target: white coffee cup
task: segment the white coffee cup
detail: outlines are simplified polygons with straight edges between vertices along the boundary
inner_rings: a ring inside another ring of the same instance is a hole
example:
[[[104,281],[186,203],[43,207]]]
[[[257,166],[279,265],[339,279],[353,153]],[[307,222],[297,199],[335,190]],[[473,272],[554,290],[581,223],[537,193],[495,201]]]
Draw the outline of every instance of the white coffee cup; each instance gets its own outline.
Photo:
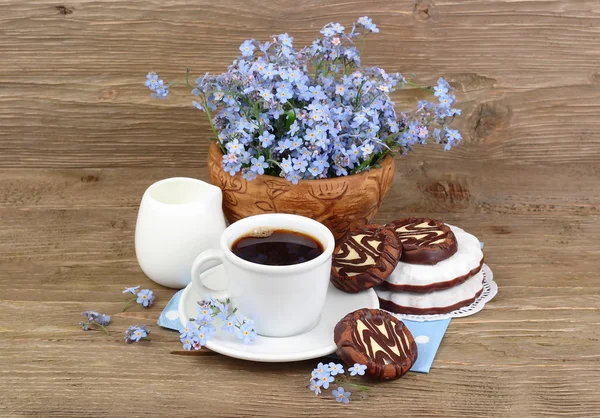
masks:
[[[312,219],[296,215],[286,214],[263,214],[242,219],[229,226],[221,236],[219,250],[206,250],[197,257],[192,266],[192,283],[218,299],[230,298],[234,306],[238,307],[241,312],[255,321],[255,330],[260,335],[272,337],[284,337],[300,334],[309,330],[318,323],[325,300],[330,278],[332,254],[335,244],[334,236],[326,226]],[[237,256],[231,250],[232,246],[238,238],[251,234],[257,228],[296,231],[307,235],[318,241],[324,249],[323,253],[311,260],[293,265],[275,266],[252,263]],[[222,263],[225,271],[224,280],[228,283],[219,283],[218,287],[226,290],[217,290],[208,288],[203,281],[202,272]]]

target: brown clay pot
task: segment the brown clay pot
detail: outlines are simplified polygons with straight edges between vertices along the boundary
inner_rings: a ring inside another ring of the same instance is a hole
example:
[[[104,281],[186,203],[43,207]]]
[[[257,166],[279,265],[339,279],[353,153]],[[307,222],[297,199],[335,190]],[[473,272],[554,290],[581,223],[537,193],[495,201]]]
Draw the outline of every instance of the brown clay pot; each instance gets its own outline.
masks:
[[[223,190],[223,210],[230,223],[254,215],[268,213],[288,213],[302,215],[319,221],[328,227],[337,239],[343,237],[347,231],[369,223],[376,214],[381,203],[391,187],[395,171],[394,159],[390,156],[386,157],[379,168],[353,175],[329,179],[309,180],[302,180],[295,185],[283,178],[263,175],[251,181],[245,180],[239,172],[234,177],[223,171],[221,164],[223,154],[215,141],[210,145],[208,159],[208,169],[211,182]]]

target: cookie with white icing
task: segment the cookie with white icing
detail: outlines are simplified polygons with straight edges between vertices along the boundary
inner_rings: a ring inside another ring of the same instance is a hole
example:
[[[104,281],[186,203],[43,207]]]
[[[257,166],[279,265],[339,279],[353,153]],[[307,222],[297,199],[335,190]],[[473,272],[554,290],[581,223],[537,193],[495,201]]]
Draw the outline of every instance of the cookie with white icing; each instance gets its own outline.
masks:
[[[457,250],[457,244],[455,236],[449,227],[443,223],[439,221],[426,218],[407,218],[388,223],[386,227],[394,231],[397,237],[402,243],[403,250],[401,260],[406,263],[433,265],[452,256]]]
[[[334,340],[338,348],[336,353],[348,366],[357,363],[368,366],[364,373],[370,377],[381,380],[390,380],[399,378],[408,372],[416,360],[418,355],[417,346],[411,333],[402,322],[385,311],[377,309],[360,309],[345,316],[336,326],[334,330]]]
[[[393,232],[379,225],[369,225],[349,232],[342,240],[334,250],[332,258],[331,277],[331,282],[339,289],[349,293],[356,293],[370,288],[381,283],[391,274],[399,260],[403,248]]]
[[[380,287],[375,289],[378,296],[381,308],[394,313],[403,314],[421,315],[442,314],[448,313],[460,308],[471,304],[480,296],[483,291],[483,272],[479,272],[461,284],[452,287],[447,289],[425,293],[399,292],[387,290]]]
[[[481,271],[484,259],[480,243],[478,238],[455,226],[447,225],[455,235],[458,245],[458,250],[453,256],[434,265],[411,264],[400,261],[392,273],[380,287],[386,290],[420,293],[427,293],[438,290],[448,289],[463,283]]]

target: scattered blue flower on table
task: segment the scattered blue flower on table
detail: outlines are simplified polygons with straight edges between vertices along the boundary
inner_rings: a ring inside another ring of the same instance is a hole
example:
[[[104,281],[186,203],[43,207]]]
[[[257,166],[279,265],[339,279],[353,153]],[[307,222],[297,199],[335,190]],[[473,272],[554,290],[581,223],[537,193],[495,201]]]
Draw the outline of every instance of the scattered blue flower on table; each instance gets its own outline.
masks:
[[[339,364],[336,364],[332,362],[330,362],[328,366],[329,366],[330,373],[333,377],[334,376],[338,374],[344,374],[344,372],[343,365]]]
[[[329,374],[330,370],[328,365],[321,362],[322,363],[318,363],[317,367],[312,371],[311,377],[314,379],[318,379],[324,374]]]
[[[205,300],[198,303],[197,314],[196,318],[190,320],[180,331],[180,338],[184,350],[198,350],[205,346],[212,336],[218,331],[213,321],[215,316],[224,323],[220,328],[222,331],[233,334],[237,332],[237,337],[242,340],[244,344],[250,344],[256,339],[257,335],[254,329],[254,321],[247,317],[240,318],[236,314],[238,308],[234,308],[230,313],[230,300],[221,301],[210,296]]]
[[[85,311],[80,314],[86,317],[87,322],[79,322],[79,326],[80,325],[84,331],[88,331],[91,326],[97,326],[101,329],[108,334],[108,329],[104,328],[110,324],[111,318],[109,315],[104,314],[94,311]]]
[[[148,73],[145,85],[147,87],[153,92],[151,95],[154,98],[161,99],[161,100],[165,99],[168,95],[169,91],[168,85],[165,85],[163,80],[159,80],[157,74],[153,72]]]
[[[362,365],[357,363],[355,363],[354,366],[349,368],[350,374],[351,376],[360,375],[364,375],[367,367],[366,365]]]
[[[335,397],[337,402],[348,403],[351,393],[347,391],[341,386],[336,386],[335,380],[337,377],[344,376],[344,365],[332,362],[325,364],[321,362],[317,366],[311,373],[311,377],[308,388],[317,395],[321,394],[323,390],[327,390],[333,385],[332,395]],[[365,366],[357,363],[347,371],[351,372],[351,376],[358,374],[364,375]],[[346,384],[354,386],[362,390],[368,390],[369,388],[364,386],[352,383],[346,381]]]
[[[140,286],[138,285],[139,286],[130,287],[126,287],[125,290],[122,291],[123,294],[130,293],[135,295],[138,288],[139,290]]]
[[[317,383],[325,389],[329,389],[329,384],[335,380],[333,376],[332,376],[328,373],[322,373],[318,379],[317,378]]]
[[[138,342],[142,339],[147,339],[147,337],[150,332],[146,325],[131,325],[125,332],[125,342],[129,343]]]
[[[141,287],[139,285],[132,287],[126,287],[121,293],[126,294],[130,293],[135,296],[128,301],[122,311],[125,312],[131,305],[134,301],[146,308],[148,308],[152,306],[155,300],[155,296],[151,290],[147,289],[137,290]]]
[[[137,293],[137,303],[142,305],[142,306],[147,308],[151,306],[152,306],[153,302],[154,302],[155,298],[152,291],[148,289],[143,289]]]
[[[222,168],[231,175],[239,173],[249,181],[260,175],[281,176],[295,184],[302,179],[319,179],[350,175],[377,167],[386,156],[395,152],[406,155],[417,145],[426,143],[431,138],[448,150],[460,142],[461,134],[448,127],[461,110],[454,108],[456,100],[449,82],[440,77],[434,87],[420,87],[407,80],[399,73],[389,73],[378,67],[362,67],[357,39],[380,31],[369,17],[363,16],[353,23],[349,32],[342,24],[332,22],[322,28],[320,37],[307,47],[299,49],[293,47],[293,38],[287,34],[281,34],[264,43],[253,39],[245,40],[240,47],[241,54],[224,73],[215,75],[206,74],[198,78],[194,86],[185,81],[195,97],[193,105],[207,114],[214,136],[223,152]],[[397,113],[390,94],[405,86],[417,87],[433,92],[434,101],[421,100],[413,110]],[[146,84],[155,98],[164,99],[169,94],[168,85],[153,72],[147,75]]]
[[[344,390],[344,388],[340,386],[336,389],[332,391],[332,395],[334,396],[337,402],[349,403],[349,396],[352,394],[349,392]]]
[[[314,395],[319,395],[321,392],[321,386],[317,381],[313,380],[311,380],[310,383],[310,390],[314,392],[316,394]]]

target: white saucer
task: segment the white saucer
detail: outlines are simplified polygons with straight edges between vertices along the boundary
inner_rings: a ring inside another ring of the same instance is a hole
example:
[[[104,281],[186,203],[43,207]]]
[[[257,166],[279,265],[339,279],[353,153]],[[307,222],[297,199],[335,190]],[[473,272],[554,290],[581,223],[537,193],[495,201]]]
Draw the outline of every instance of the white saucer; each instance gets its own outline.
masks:
[[[346,314],[362,308],[379,308],[378,298],[374,290],[370,289],[366,291],[354,294],[342,292],[330,284],[324,308],[319,323],[311,330],[303,334],[290,337],[277,338],[258,336],[252,344],[244,345],[234,334],[230,334],[220,330],[221,321],[215,317],[215,324],[217,331],[207,343],[206,347],[213,351],[232,357],[247,360],[263,362],[285,362],[306,360],[325,356],[335,352],[336,348],[333,338],[334,327]],[[197,311],[197,302],[205,299],[208,295],[198,288],[190,284],[184,290],[181,296],[178,309],[180,320],[184,326],[189,318],[195,318]],[[210,276],[224,274],[223,266],[218,266],[205,273],[206,281],[210,283]]]

